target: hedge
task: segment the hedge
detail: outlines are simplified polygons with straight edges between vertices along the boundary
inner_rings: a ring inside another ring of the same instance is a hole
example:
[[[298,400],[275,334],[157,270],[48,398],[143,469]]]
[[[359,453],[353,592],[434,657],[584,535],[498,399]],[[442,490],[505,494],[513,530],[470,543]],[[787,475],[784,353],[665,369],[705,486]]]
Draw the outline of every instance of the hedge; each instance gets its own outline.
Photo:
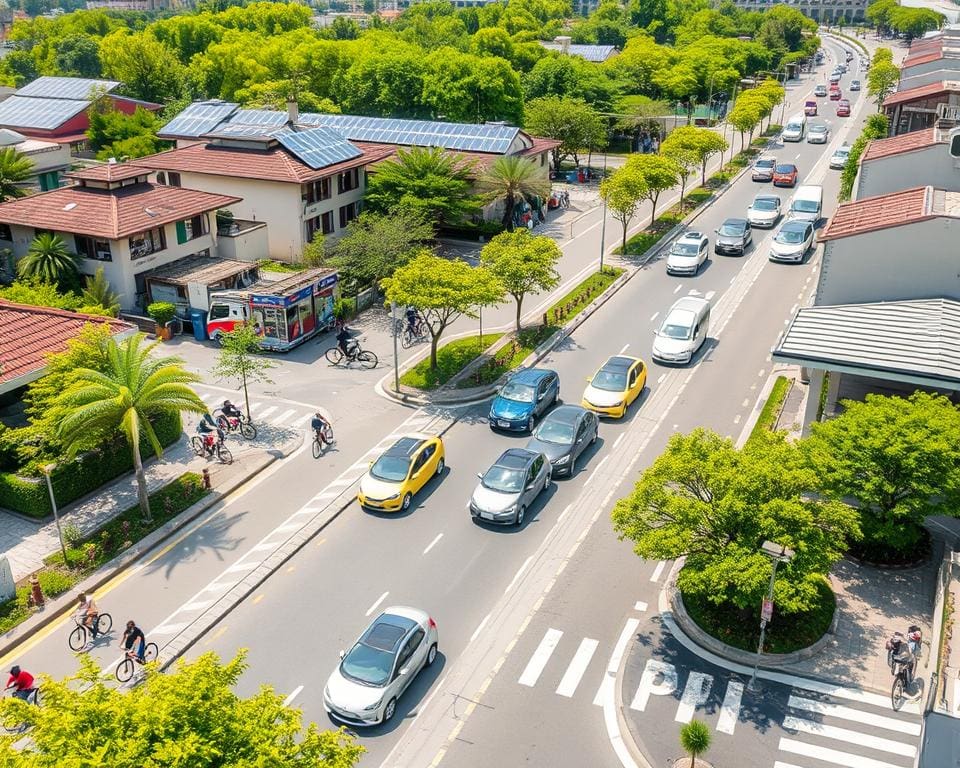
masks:
[[[74,461],[58,465],[52,474],[51,479],[57,503],[62,507],[99,488],[106,483],[132,470],[133,462],[130,447],[122,436],[114,442],[94,451],[78,456]],[[48,491],[43,478],[22,477],[12,473],[0,473],[0,506],[33,517],[42,518],[52,514]],[[182,433],[182,424],[178,413],[157,415],[152,421],[156,435],[162,446],[166,447],[176,442]],[[141,441],[141,455],[145,457],[152,455],[152,449],[145,437]]]

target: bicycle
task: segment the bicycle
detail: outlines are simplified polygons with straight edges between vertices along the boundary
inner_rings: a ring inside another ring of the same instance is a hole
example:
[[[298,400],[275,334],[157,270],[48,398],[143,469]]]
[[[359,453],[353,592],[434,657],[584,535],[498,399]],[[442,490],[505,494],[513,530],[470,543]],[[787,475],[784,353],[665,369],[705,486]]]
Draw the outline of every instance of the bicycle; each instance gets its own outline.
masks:
[[[231,464],[233,460],[232,454],[224,443],[223,433],[220,432],[215,440],[207,441],[202,435],[196,435],[191,438],[191,446],[196,455],[202,457],[211,457],[216,455],[221,464]]]
[[[325,352],[325,356],[328,362],[332,365],[337,366],[344,362],[348,364],[354,361],[359,362],[365,369],[373,369],[377,367],[378,363],[378,357],[372,352],[363,350],[358,342],[353,342],[348,348],[349,354],[346,356],[339,346],[332,347]]]
[[[320,429],[314,431],[312,450],[314,459],[319,459],[324,450],[324,445],[330,445],[333,441],[333,431],[331,426],[327,423]]]
[[[405,326],[401,340],[401,344],[404,349],[409,348],[415,344],[419,343],[426,340],[428,328],[426,323],[422,320],[417,323],[415,328],[411,329],[409,325]]]
[[[908,697],[904,693],[909,690],[911,685],[908,679],[908,669],[916,664],[915,662],[909,665],[898,662],[894,662],[894,679],[891,691],[891,701],[894,711],[899,711]]]
[[[17,733],[25,730],[28,724],[21,719],[15,712],[5,712],[0,720],[0,726],[8,733]],[[31,689],[27,697],[24,701],[28,704],[40,707],[42,699],[40,686]],[[13,698],[13,688],[6,688],[3,693],[5,699]]]
[[[252,441],[257,435],[257,431],[255,426],[247,420],[246,416],[242,412],[237,416],[226,416],[218,407],[213,413],[217,426],[226,433],[238,432],[245,438]]]
[[[130,680],[133,676],[136,670],[136,665],[155,661],[158,656],[158,646],[152,642],[145,644],[143,661],[139,660],[133,651],[127,651],[123,660],[117,667],[115,675],[117,679],[120,683],[124,683]]]
[[[76,626],[71,632],[68,638],[69,647],[75,652],[79,652],[87,645],[90,629],[74,615],[73,618]],[[98,613],[95,619],[98,633],[98,635],[102,635],[106,634],[112,629],[112,618],[110,614],[106,613]]]

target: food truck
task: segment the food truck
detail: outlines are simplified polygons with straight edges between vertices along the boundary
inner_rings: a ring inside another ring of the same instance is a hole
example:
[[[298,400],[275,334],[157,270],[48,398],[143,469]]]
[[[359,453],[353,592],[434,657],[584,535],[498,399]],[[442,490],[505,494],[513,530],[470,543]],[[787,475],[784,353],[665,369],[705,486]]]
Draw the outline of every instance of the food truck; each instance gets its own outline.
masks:
[[[210,295],[210,307],[207,322],[207,332],[210,338],[219,342],[224,334],[245,323],[251,324],[261,338],[261,344],[266,349],[286,351],[331,326],[334,320],[333,309],[334,302],[339,293],[338,275],[335,269],[318,269],[305,270],[276,281],[262,280],[245,290],[216,292]]]

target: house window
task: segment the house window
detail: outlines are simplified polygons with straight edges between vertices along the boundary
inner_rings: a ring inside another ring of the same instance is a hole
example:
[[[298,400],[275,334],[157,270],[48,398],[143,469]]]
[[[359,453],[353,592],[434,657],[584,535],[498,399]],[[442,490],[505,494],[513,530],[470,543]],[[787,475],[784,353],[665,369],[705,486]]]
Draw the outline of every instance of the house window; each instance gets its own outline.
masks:
[[[134,235],[129,238],[129,243],[131,259],[138,259],[162,250],[166,247],[163,228],[154,228],[154,229],[139,233]]]
[[[321,215],[321,229],[324,235],[334,232],[334,217],[332,211],[328,211]]]
[[[359,185],[359,169],[353,168],[338,175],[338,192],[339,194],[356,189]]]
[[[305,204],[310,205],[331,198],[331,177],[327,177],[304,185],[302,197]]]
[[[178,244],[182,244],[208,233],[207,222],[207,217],[203,215],[199,215],[176,223],[177,240]]]
[[[158,171],[156,177],[157,183],[161,185],[167,185],[166,175],[164,171]]]
[[[176,187],[181,187],[181,174],[178,172],[168,172],[168,185]]]
[[[346,227],[349,222],[357,218],[359,211],[359,203],[356,202],[340,207],[339,211],[340,229]]]
[[[0,223],[0,240],[11,241],[11,243],[13,239],[12,234],[9,224]]]
[[[112,255],[110,242],[106,240],[92,238],[86,236],[74,235],[76,253],[84,258],[102,261],[112,261]]]

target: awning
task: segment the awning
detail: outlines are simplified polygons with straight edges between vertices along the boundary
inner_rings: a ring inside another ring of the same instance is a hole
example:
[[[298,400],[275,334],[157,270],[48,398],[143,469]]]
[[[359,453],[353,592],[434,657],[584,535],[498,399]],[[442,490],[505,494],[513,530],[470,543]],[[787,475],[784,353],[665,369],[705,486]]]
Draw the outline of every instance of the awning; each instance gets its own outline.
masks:
[[[185,286],[191,283],[206,285],[216,284],[251,271],[259,271],[256,263],[194,255],[179,260],[146,273],[145,278],[174,285]]]

